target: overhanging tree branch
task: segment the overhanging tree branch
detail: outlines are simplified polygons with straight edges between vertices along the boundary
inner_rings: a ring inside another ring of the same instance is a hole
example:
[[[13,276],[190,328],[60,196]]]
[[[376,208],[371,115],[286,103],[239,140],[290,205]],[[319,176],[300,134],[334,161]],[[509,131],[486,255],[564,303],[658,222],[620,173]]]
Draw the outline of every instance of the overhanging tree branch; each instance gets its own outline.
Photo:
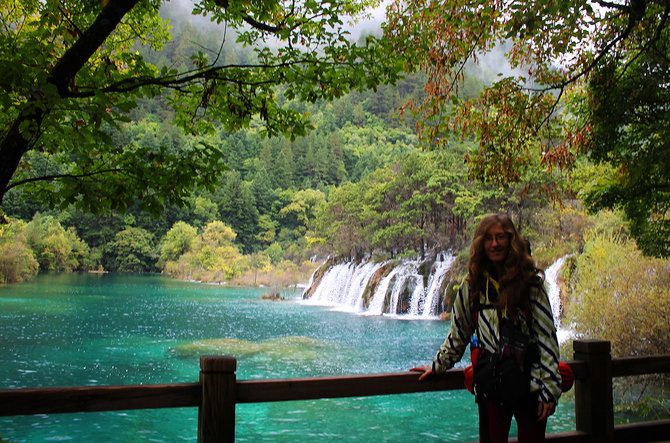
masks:
[[[157,8],[168,0],[114,0],[81,4],[73,0],[60,0],[56,2],[18,2],[16,17],[0,17],[1,24],[15,31],[14,21],[25,28],[16,36],[11,57],[13,77],[2,83],[3,91],[18,98],[4,101],[0,149],[0,203],[7,190],[29,182],[60,179],[64,190],[51,196],[36,186],[37,196],[65,206],[75,200],[80,207],[98,211],[122,207],[155,181],[170,181],[168,174],[182,174],[182,168],[192,167],[192,173],[170,186],[162,186],[156,195],[164,199],[182,199],[189,188],[213,182],[204,176],[221,166],[223,155],[217,147],[201,150],[193,160],[194,146],[186,146],[189,156],[172,158],[169,167],[155,166],[158,171],[144,170],[135,184],[125,180],[84,180],[142,160],[142,155],[125,147],[126,141],[106,131],[129,120],[139,98],[164,100],[174,111],[174,124],[191,133],[208,130],[217,122],[231,132],[243,127],[257,114],[266,121],[263,134],[303,135],[309,127],[308,116],[283,106],[282,93],[287,100],[332,99],[353,88],[372,88],[381,83],[394,82],[401,65],[383,54],[384,45],[374,38],[372,43],[360,47],[342,39],[341,16],[357,12],[369,4],[363,0],[335,0],[328,2],[313,2],[268,0],[246,3],[212,0],[197,1],[193,13],[209,14],[240,32],[239,37],[251,46],[275,35],[284,45],[278,48],[269,45],[256,51],[257,62],[219,66],[223,41],[213,63],[196,50],[190,57],[195,64],[180,72],[148,62],[136,52],[133,44],[148,41],[157,45],[169,41],[169,35]],[[36,162],[56,162],[63,174],[34,178],[25,178]],[[217,112],[189,127],[190,114],[208,105]],[[80,159],[83,164],[100,168],[96,173],[81,174],[81,165],[69,163],[70,158]],[[51,147],[44,156],[25,156],[38,144]],[[101,163],[97,156],[101,152],[113,153],[113,163]],[[68,15],[75,13],[82,23],[68,20]],[[152,146],[138,146],[143,154],[152,150]],[[22,160],[25,171],[18,173]]]
[[[103,174],[124,172],[126,170],[119,168],[111,168],[109,169],[100,170],[88,173],[76,174],[58,174],[48,175],[26,179],[14,182],[9,184],[6,189],[8,191],[13,188],[24,185],[30,183],[41,181],[51,181],[65,178],[78,179],[90,177]]]
[[[278,70],[295,66],[306,65],[340,66],[345,67],[352,64],[336,62],[330,62],[323,60],[303,59],[271,65],[264,64],[252,65],[229,65],[209,68],[182,73],[173,76],[155,77],[145,77],[141,76],[129,78],[116,82],[96,90],[87,90],[86,86],[77,86],[76,90],[67,90],[62,97],[75,98],[87,98],[95,96],[97,91],[108,93],[120,93],[129,92],[143,87],[158,86],[169,88],[176,88],[181,85],[186,85],[197,80],[215,79],[246,86],[257,86],[275,84],[277,80],[246,81],[220,74],[226,71],[235,69],[256,70]]]
[[[137,4],[140,0],[118,0],[108,2],[94,22],[54,66],[49,74],[48,81],[56,86],[60,94],[66,94],[69,82],[113,31],[123,17]],[[50,110],[47,104],[39,93],[35,93],[29,102],[25,104],[0,143],[0,156],[3,160],[0,170],[0,201],[8,189],[8,184],[22,157],[30,148],[39,135],[41,123]]]
[[[141,0],[116,0],[107,2],[96,19],[92,24],[63,55],[58,61],[51,71],[48,81],[56,86],[61,96],[66,96],[69,83],[115,29],[122,19]]]

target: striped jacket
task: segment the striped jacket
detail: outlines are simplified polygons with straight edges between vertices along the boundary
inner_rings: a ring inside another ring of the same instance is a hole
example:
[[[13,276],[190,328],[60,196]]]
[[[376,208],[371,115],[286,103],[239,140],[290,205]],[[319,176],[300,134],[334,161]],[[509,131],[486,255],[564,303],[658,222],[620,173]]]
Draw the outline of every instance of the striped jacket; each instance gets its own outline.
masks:
[[[531,286],[530,299],[533,333],[529,334],[527,322],[520,322],[524,332],[537,342],[540,356],[539,362],[533,363],[531,370],[531,392],[539,391],[539,399],[543,402],[556,404],[561,393],[561,380],[558,368],[559,350],[550,302],[544,286]],[[442,373],[454,366],[461,358],[471,340],[471,336],[475,333],[475,307],[468,293],[468,283],[463,281],[453,306],[451,328],[444,343],[439,349],[434,359],[432,368],[435,373]],[[500,341],[498,311],[494,309],[482,309],[478,315],[478,333],[479,347],[483,347],[486,351],[494,353],[497,349]],[[497,282],[490,278],[480,296],[480,304],[487,304],[487,292],[496,290]]]

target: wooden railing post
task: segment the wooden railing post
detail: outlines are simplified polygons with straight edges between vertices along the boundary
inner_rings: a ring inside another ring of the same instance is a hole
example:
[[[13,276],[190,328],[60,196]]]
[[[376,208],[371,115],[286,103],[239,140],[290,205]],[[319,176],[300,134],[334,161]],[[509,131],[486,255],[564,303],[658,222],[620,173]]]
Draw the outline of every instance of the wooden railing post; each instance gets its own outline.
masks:
[[[610,351],[611,349],[610,342],[599,340],[577,340],[573,342],[574,358],[585,362],[587,367],[587,378],[575,380],[575,402],[576,430],[590,434],[592,442],[612,442],[614,433],[612,381],[612,363]]]
[[[234,442],[235,434],[236,377],[235,373],[236,367],[236,361],[233,357],[219,356],[200,356],[200,381],[202,392],[202,399],[198,413],[198,443],[207,443]]]

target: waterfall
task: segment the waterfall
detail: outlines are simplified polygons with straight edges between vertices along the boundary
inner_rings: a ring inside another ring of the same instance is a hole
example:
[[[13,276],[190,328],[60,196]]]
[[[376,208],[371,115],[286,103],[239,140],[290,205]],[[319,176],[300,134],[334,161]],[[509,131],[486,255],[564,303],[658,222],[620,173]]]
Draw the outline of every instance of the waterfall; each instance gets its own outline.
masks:
[[[397,282],[393,287],[391,294],[390,305],[389,303],[388,313],[395,315],[399,313],[398,306],[401,293],[408,288],[408,285],[413,282],[416,284],[417,277],[421,278],[416,272],[417,262],[407,262],[409,263],[404,263],[398,266],[399,270],[397,278]]]
[[[417,260],[407,260],[396,263],[393,267],[378,283],[373,294],[368,294],[366,307],[365,296],[373,277],[379,270],[391,262],[353,261],[333,265],[326,271],[320,281],[316,282],[311,277],[308,289],[316,284],[311,297],[303,301],[303,303],[330,307],[334,309],[364,315],[391,315],[409,319],[434,319],[439,312],[439,303],[444,294],[441,291],[446,276],[456,257],[448,253],[441,253],[432,265],[425,285],[424,277],[419,270],[421,263]],[[561,324],[562,308],[560,297],[560,290],[557,280],[558,274],[569,254],[558,259],[545,272],[546,282],[559,342],[564,342],[572,335],[572,331]]]
[[[306,302],[310,304],[330,306],[340,309],[353,312],[357,312],[362,309],[363,301],[363,294],[370,278],[384,263],[377,263],[365,262],[358,264],[352,262],[333,265],[324,275],[313,294]]]
[[[327,270],[319,282],[315,283],[310,279],[311,285],[317,284],[310,298],[303,302],[310,304],[328,306],[335,309],[365,315],[392,315],[404,318],[416,318],[433,319],[438,313],[438,304],[443,295],[440,291],[447,273],[456,258],[448,253],[442,253],[439,260],[432,264],[426,281],[420,271],[421,263],[417,260],[407,260],[397,263],[378,283],[373,293],[367,297],[367,308],[364,295],[370,288],[373,275],[390,262],[374,263],[369,261],[340,263]]]
[[[369,305],[368,309],[367,314],[374,315],[383,315],[385,297],[388,292],[391,283],[399,272],[399,267],[394,267],[390,273],[382,279],[375,292]]]
[[[425,288],[422,277],[415,280],[415,286],[411,296],[410,301],[408,313],[411,316],[418,316],[423,310],[426,305],[428,306],[432,305],[426,301],[425,295]]]
[[[559,343],[562,343],[568,339],[572,334],[570,330],[562,327],[561,320],[563,309],[560,298],[560,288],[558,284],[558,274],[564,264],[565,260],[572,255],[565,255],[554,262],[550,267],[546,269],[545,274],[548,290],[549,301],[550,301]]]
[[[456,257],[452,255],[447,255],[445,259],[439,261],[434,264],[434,269],[431,273],[423,309],[422,314],[423,317],[429,317],[432,313],[437,312],[437,304],[442,294],[438,294],[447,272],[451,267],[455,261]],[[416,312],[417,316],[420,312]]]

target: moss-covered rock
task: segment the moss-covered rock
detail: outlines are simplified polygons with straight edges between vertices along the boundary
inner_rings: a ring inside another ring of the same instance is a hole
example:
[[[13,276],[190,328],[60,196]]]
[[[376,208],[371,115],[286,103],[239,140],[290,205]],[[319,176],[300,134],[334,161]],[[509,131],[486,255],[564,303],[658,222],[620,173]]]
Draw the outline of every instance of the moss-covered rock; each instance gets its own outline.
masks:
[[[335,264],[335,260],[332,258],[328,258],[313,274],[312,283],[308,289],[303,293],[303,299],[307,299],[311,297],[318,287],[323,277],[330,268]]]
[[[192,358],[202,355],[212,354],[232,356],[239,360],[260,354],[266,357],[276,360],[288,359],[294,361],[307,361],[323,358],[324,354],[332,352],[335,345],[325,341],[303,336],[289,336],[274,338],[258,342],[229,338],[222,338],[199,340],[187,343],[171,348],[171,352],[179,358]]]
[[[389,262],[378,269],[373,275],[370,279],[364,290],[363,295],[363,301],[365,309],[369,308],[369,304],[373,295],[375,294],[378,287],[383,278],[387,276],[391,271],[395,265],[393,263]]]

